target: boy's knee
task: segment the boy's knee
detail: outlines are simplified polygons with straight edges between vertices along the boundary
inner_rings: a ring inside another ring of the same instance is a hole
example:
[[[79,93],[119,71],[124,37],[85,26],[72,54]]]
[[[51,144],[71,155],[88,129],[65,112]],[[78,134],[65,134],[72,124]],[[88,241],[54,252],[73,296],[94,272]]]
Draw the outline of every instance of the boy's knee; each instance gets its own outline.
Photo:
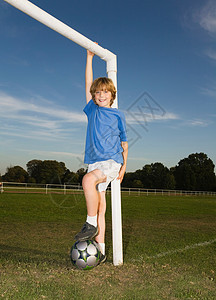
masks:
[[[82,185],[84,188],[87,187],[87,186],[92,184],[92,181],[90,175],[89,177],[89,173],[88,173],[85,175],[84,176],[82,180]]]
[[[93,185],[91,184],[95,185],[101,182],[107,181],[106,180],[106,176],[99,170],[95,170],[93,171],[88,173],[84,175],[82,182],[82,186],[85,187],[83,186]]]

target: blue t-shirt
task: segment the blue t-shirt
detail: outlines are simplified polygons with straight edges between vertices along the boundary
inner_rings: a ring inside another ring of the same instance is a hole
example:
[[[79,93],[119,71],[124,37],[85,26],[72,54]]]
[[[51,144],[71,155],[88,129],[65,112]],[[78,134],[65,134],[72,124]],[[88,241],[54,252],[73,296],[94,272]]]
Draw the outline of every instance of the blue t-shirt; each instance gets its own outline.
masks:
[[[123,157],[122,155],[123,149],[121,146],[121,141],[127,141],[126,130],[126,124],[124,115],[122,112],[115,108],[100,107],[93,102],[93,100],[90,100],[83,110],[88,118],[88,125],[87,129],[86,142],[84,163],[91,164],[96,162],[105,160],[112,159],[118,163],[123,164]]]

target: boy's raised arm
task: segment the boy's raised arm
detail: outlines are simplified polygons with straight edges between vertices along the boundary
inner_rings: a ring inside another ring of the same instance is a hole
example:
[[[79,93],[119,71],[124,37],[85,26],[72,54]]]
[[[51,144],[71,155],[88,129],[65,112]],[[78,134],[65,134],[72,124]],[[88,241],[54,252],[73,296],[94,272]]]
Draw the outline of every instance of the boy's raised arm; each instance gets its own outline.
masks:
[[[93,73],[92,62],[94,55],[95,54],[88,50],[87,51],[87,58],[86,62],[85,79],[85,86],[86,94],[86,98],[87,104],[92,98],[90,91],[90,88],[93,81]]]

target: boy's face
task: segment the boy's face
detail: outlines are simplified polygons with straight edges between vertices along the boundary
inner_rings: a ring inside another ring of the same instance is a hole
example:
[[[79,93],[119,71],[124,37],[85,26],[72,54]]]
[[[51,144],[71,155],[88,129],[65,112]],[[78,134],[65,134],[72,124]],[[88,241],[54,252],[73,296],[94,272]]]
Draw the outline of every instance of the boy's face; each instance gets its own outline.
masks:
[[[97,90],[96,89],[95,96],[95,102],[96,102],[98,106],[103,107],[111,107],[110,103],[112,99],[112,95],[110,91],[109,91],[104,87],[103,89]]]

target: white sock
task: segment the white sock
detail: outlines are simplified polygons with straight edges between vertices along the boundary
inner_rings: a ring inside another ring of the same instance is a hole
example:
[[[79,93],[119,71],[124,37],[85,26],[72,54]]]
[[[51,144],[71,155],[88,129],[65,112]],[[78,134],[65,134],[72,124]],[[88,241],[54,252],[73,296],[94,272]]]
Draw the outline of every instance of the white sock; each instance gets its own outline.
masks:
[[[97,227],[97,215],[92,217],[93,216],[88,216],[87,214],[87,217],[86,222],[87,222],[95,227]]]
[[[104,255],[105,255],[105,243],[98,243],[100,248],[101,253]]]

